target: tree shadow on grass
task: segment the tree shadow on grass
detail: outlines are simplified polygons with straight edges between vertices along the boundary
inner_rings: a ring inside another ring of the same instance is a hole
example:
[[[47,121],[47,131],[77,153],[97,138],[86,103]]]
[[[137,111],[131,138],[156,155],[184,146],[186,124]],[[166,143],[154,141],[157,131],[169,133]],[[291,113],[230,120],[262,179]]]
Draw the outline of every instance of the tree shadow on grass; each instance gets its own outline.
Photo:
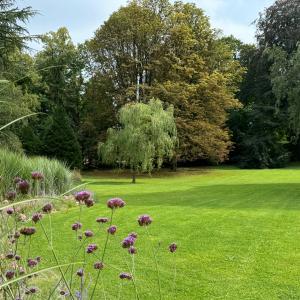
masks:
[[[203,208],[238,209],[272,209],[295,210],[300,210],[300,184],[294,183],[285,183],[283,184],[278,183],[274,184],[255,184],[233,185],[217,185],[196,187],[182,191],[178,190],[174,191],[149,193],[133,194],[122,195],[125,199],[125,195],[132,205],[151,206],[188,206],[198,208]]]

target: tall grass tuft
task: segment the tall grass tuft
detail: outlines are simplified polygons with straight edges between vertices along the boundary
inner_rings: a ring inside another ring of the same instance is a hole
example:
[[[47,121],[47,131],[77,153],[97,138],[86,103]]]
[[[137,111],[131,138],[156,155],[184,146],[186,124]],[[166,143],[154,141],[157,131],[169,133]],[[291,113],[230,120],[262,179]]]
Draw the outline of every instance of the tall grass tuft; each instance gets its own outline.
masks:
[[[0,198],[3,198],[6,193],[11,190],[14,190],[13,182],[15,177],[17,176],[28,181],[32,181],[31,176],[31,172],[36,171],[41,172],[44,176],[43,185],[41,189],[44,195],[52,196],[60,194],[71,188],[72,180],[72,172],[67,168],[65,164],[54,159],[50,159],[39,157],[30,158],[22,154],[14,153],[4,149],[0,149]]]

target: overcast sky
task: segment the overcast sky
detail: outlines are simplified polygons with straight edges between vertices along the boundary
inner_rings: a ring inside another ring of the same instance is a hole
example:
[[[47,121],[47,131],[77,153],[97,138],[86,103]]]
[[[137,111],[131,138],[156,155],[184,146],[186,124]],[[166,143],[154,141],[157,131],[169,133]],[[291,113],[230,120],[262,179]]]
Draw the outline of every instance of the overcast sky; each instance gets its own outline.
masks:
[[[68,28],[74,41],[77,42],[82,42],[92,36],[94,32],[109,16],[113,12],[123,5],[126,5],[127,0],[17,0],[19,7],[30,6],[40,13],[29,21],[28,26],[32,34],[40,34],[50,31],[54,31],[63,26]],[[198,7],[203,8],[211,20],[212,25],[216,28],[222,29],[224,34],[228,35],[232,34],[238,38],[245,42],[255,42],[255,26],[250,24],[257,18],[259,13],[266,7],[272,4],[275,0],[196,0],[183,2],[192,2],[196,3]],[[34,48],[38,49],[39,45],[33,45]]]

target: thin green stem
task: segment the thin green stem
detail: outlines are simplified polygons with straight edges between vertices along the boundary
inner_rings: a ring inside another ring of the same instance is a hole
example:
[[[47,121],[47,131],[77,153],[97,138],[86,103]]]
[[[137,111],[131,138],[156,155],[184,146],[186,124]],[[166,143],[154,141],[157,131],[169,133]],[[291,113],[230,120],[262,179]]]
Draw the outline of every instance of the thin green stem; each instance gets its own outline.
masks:
[[[104,259],[106,251],[109,238],[109,234],[110,235],[108,231],[107,232],[106,239],[101,260],[102,264],[104,261]],[[92,292],[91,297],[90,299],[92,300],[94,296],[95,291],[98,283],[101,271],[99,268],[97,275],[94,287]],[[114,208],[113,210],[112,208],[111,213],[109,228],[112,224],[114,212]]]
[[[69,292],[72,299],[74,299],[74,297],[66,279],[64,273],[62,269],[59,265],[60,265],[56,254],[52,244],[51,245],[50,240],[47,233],[41,219],[40,223],[47,240],[49,245],[51,249],[51,251],[53,255],[57,265],[59,266],[59,270],[66,286],[67,287]]]
[[[72,266],[72,270],[74,269],[74,263],[77,256],[77,255],[84,245],[84,243],[86,239],[80,244],[80,246],[77,250],[71,261],[72,263],[71,268]],[[62,280],[62,278],[60,278],[60,279],[54,288],[51,292],[48,297],[48,300],[51,299],[52,296]],[[73,271],[72,271],[71,276],[70,289],[72,288],[72,279]],[[67,273],[70,267],[70,265],[69,265],[66,270],[66,274]]]
[[[159,291],[159,299],[161,300],[162,298],[161,287],[160,276],[159,271],[157,258],[153,244],[151,238],[149,231],[147,226],[145,226],[148,237],[151,245],[151,249],[155,263],[156,269],[157,279]]]

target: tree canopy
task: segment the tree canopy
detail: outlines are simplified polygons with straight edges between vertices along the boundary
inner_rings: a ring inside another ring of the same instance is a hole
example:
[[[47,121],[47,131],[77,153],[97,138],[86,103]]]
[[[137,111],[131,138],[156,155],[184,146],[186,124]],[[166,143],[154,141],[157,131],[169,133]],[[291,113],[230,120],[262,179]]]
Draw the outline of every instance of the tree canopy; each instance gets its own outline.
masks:
[[[122,167],[128,167],[132,170],[133,176],[133,181],[135,184],[135,175],[139,172],[151,172],[154,167],[159,168],[161,167],[165,158],[171,159],[174,155],[175,150],[177,143],[177,135],[175,122],[173,114],[174,112],[172,105],[164,110],[162,102],[156,99],[151,99],[148,104],[140,103],[131,103],[127,104],[120,110],[119,117],[119,127],[108,129],[107,141],[99,145],[99,153],[102,159],[105,163],[118,165]]]

